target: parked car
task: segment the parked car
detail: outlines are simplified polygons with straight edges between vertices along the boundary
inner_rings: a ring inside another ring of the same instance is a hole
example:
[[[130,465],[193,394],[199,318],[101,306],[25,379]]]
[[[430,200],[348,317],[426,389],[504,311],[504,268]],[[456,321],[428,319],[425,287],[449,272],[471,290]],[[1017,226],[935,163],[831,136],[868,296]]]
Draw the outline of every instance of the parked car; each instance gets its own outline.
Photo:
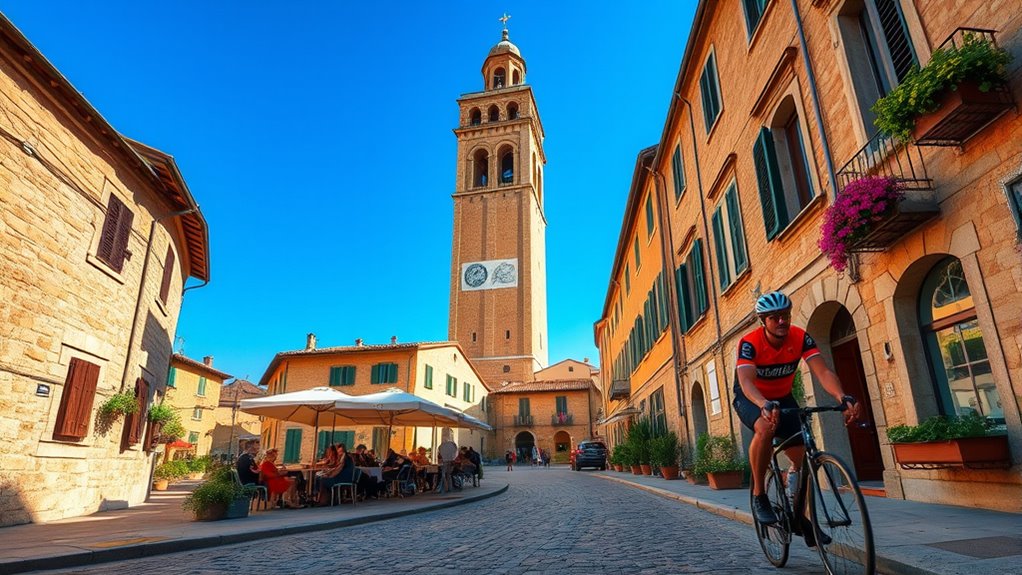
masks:
[[[571,468],[576,471],[580,470],[584,467],[593,467],[602,470],[607,470],[607,452],[606,445],[601,441],[583,441],[578,444],[577,448],[571,452],[570,461]]]

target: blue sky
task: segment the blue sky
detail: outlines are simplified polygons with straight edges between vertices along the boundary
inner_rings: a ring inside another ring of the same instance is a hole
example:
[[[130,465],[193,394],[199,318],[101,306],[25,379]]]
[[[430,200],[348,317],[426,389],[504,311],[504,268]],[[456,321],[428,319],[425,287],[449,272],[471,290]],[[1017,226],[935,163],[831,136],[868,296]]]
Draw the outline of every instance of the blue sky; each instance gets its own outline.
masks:
[[[658,142],[696,1],[592,2],[315,2],[44,2],[20,0],[4,3],[3,12],[121,133],[174,155],[210,225],[212,283],[186,293],[177,332],[189,357],[215,356],[217,368],[257,381],[276,352],[304,347],[305,333],[316,332],[321,346],[352,344],[359,337],[370,343],[446,339],[456,140],[459,95],[483,89],[480,68],[489,49],[500,40],[500,14],[508,11],[510,36],[524,55],[546,133],[546,203],[550,360],[597,358],[591,327],[600,315],[635,157],[640,149]]]

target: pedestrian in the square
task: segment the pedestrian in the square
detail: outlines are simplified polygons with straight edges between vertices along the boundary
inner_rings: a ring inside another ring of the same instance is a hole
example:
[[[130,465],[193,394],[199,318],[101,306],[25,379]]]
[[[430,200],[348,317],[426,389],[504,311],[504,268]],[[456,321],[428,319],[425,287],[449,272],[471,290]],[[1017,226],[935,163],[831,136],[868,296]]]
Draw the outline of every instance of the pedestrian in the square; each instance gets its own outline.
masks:
[[[507,467],[507,471],[513,471],[514,456],[512,450],[506,450],[505,455],[505,459]]]

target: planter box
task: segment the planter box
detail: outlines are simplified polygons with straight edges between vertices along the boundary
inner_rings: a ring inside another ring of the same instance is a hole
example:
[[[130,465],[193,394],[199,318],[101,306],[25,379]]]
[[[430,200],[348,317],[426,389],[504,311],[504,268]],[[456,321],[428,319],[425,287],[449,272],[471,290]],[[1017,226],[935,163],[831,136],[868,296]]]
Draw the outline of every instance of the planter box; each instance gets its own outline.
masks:
[[[710,487],[715,490],[732,489],[737,489],[742,487],[744,471],[728,471],[726,472],[713,472],[706,474]]]
[[[848,243],[848,253],[883,251],[898,242],[915,229],[939,215],[940,210],[935,200],[922,194],[907,194],[881,221],[872,225],[870,231],[861,237]]]
[[[620,472],[624,471],[623,470],[623,466],[619,464],[616,464],[613,466],[615,471]]]
[[[977,468],[1009,468],[1011,463],[1006,435],[977,437],[918,443],[892,443],[897,461],[903,469],[934,469],[954,467]]]
[[[638,465],[633,465],[629,467],[633,475],[640,475],[642,474],[642,470],[640,466]]]
[[[652,469],[651,465],[647,464],[640,464],[641,471],[642,475],[652,475]]]
[[[912,135],[917,145],[942,146],[959,146],[981,130],[1013,106],[1010,94],[1004,87],[997,87],[987,92],[981,92],[975,82],[964,82],[955,90],[947,91],[940,101],[938,109],[931,113],[919,116],[916,120]]]
[[[251,497],[246,496],[244,497],[236,498],[227,508],[224,517],[226,519],[244,518],[248,516],[251,503]]]
[[[227,506],[220,504],[215,504],[203,509],[195,511],[195,519],[198,521],[210,521],[223,519],[226,514]]]
[[[156,479],[153,483],[153,490],[158,491],[166,491],[169,486],[169,479]]]
[[[679,477],[679,466],[663,466],[660,468],[662,476],[666,480],[673,480]]]

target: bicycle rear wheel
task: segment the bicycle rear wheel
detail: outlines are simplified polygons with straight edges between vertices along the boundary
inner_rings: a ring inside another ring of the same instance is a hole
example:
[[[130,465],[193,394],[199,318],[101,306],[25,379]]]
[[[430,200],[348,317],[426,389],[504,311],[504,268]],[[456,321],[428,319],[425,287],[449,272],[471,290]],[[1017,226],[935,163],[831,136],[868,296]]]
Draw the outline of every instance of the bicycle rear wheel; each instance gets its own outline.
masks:
[[[812,522],[816,531],[817,548],[829,574],[833,575],[870,574],[875,574],[875,554],[871,525],[863,496],[856,481],[844,461],[831,454],[823,453],[816,458],[812,485],[810,510]]]
[[[771,525],[762,525],[755,518],[755,513],[753,513],[754,527],[761,546],[769,562],[777,567],[783,567],[788,560],[791,537],[790,527],[786,510],[786,496],[784,492],[784,482],[774,472],[773,468],[768,468],[766,474],[764,482],[764,490],[779,521]],[[750,488],[750,510],[753,502],[752,490]]]

